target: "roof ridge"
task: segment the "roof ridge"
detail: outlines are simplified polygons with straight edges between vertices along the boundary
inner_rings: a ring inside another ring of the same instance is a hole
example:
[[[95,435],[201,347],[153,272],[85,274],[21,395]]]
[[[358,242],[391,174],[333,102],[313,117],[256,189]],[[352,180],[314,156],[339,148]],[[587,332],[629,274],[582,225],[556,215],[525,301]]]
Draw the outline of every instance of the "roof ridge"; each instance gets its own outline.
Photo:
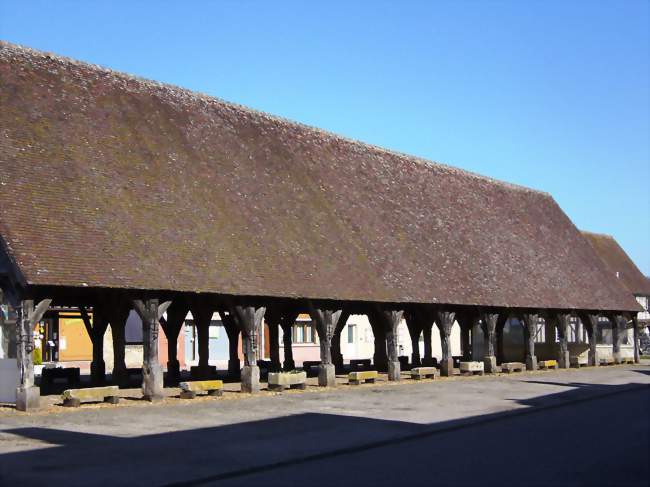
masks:
[[[0,58],[5,53],[30,57],[38,56],[71,65],[85,67],[127,80],[138,82],[146,86],[167,90],[169,94],[176,96],[180,94],[211,103],[216,103],[244,111],[252,115],[261,117],[268,120],[300,127],[311,132],[335,139],[358,147],[365,148],[391,155],[411,163],[416,163],[426,166],[431,166],[451,172],[458,173],[517,191],[537,193],[552,198],[551,194],[545,191],[498,179],[454,166],[396,150],[383,147],[301,122],[253,108],[198,91],[172,84],[163,82],[117,70],[101,65],[76,59],[66,56],[13,43],[0,39]]]

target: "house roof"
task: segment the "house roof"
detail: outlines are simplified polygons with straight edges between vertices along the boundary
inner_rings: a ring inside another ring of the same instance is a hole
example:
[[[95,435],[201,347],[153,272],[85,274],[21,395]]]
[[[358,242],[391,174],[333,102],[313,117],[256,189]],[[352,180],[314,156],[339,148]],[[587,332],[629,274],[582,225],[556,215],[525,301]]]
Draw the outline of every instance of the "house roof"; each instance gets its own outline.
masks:
[[[650,296],[650,280],[641,272],[628,255],[612,236],[604,234],[600,234],[583,231],[584,235],[594,248],[606,265],[610,275],[618,276],[620,280],[632,294],[639,296]]]
[[[31,285],[107,287],[363,301],[431,303],[577,309],[637,309],[632,297],[603,270],[602,262],[550,195],[351,140],[196,93],[5,43],[0,49],[0,235],[26,281]]]

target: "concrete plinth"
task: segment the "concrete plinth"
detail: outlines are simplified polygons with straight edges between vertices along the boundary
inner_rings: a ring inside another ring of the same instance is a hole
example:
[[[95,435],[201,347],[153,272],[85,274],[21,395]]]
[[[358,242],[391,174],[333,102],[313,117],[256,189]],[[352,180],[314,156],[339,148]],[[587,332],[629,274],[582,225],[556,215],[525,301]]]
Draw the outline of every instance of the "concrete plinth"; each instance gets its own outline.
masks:
[[[254,365],[252,366],[244,366],[241,371],[241,391],[247,393],[258,393],[260,390],[260,371],[258,366]]]
[[[453,374],[453,358],[449,357],[451,358],[443,359],[442,359],[440,363],[440,375],[443,376],[452,376]]]
[[[527,356],[526,359],[526,370],[533,371],[538,369],[537,358],[537,357],[533,355],[534,356]]]
[[[566,352],[561,352],[558,356],[558,368],[565,369],[570,367],[570,354],[567,350]]]
[[[497,371],[497,361],[495,356],[485,356],[483,360],[485,373],[496,373]]]
[[[142,371],[143,376],[142,389],[143,397],[145,400],[153,402],[162,400],[164,396],[163,391],[164,387],[163,380],[163,368],[158,364],[152,364],[150,365],[144,365]]]
[[[401,365],[399,361],[388,361],[388,381],[399,381],[401,378]]]
[[[622,357],[620,352],[613,352],[613,360],[615,364],[621,364],[622,362]]]
[[[16,409],[19,411],[30,411],[37,410],[40,406],[40,388],[35,386],[27,387],[25,388],[19,386],[16,390]]]
[[[332,364],[320,364],[318,372],[318,380],[319,386],[324,387],[334,387],[336,384],[335,366]]]

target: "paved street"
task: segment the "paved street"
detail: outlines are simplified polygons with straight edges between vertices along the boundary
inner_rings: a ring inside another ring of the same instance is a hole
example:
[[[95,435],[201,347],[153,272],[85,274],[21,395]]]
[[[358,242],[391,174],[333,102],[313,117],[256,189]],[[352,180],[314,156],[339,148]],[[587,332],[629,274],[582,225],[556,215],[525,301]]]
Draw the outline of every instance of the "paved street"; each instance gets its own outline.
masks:
[[[0,410],[0,485],[118,485],[402,485],[648,485],[649,444],[650,365],[628,366],[519,374],[511,376],[439,379],[417,383],[384,384],[271,394],[191,401],[167,400],[163,405],[145,405],[140,402],[118,407],[88,406],[77,410],[49,409],[45,413],[24,415],[9,410]]]

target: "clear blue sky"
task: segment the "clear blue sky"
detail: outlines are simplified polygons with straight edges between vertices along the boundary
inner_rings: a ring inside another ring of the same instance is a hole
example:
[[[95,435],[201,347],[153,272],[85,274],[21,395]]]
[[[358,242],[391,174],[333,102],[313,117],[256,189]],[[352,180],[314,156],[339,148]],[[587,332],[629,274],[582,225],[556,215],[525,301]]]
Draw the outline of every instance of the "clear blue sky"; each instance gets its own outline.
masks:
[[[367,1],[201,2],[129,1],[93,2],[0,0],[0,38],[150,78],[176,84],[376,144],[550,192],[579,228],[613,234],[645,274],[650,274],[650,74],[650,4],[647,0],[599,1],[523,1],[501,2]]]

